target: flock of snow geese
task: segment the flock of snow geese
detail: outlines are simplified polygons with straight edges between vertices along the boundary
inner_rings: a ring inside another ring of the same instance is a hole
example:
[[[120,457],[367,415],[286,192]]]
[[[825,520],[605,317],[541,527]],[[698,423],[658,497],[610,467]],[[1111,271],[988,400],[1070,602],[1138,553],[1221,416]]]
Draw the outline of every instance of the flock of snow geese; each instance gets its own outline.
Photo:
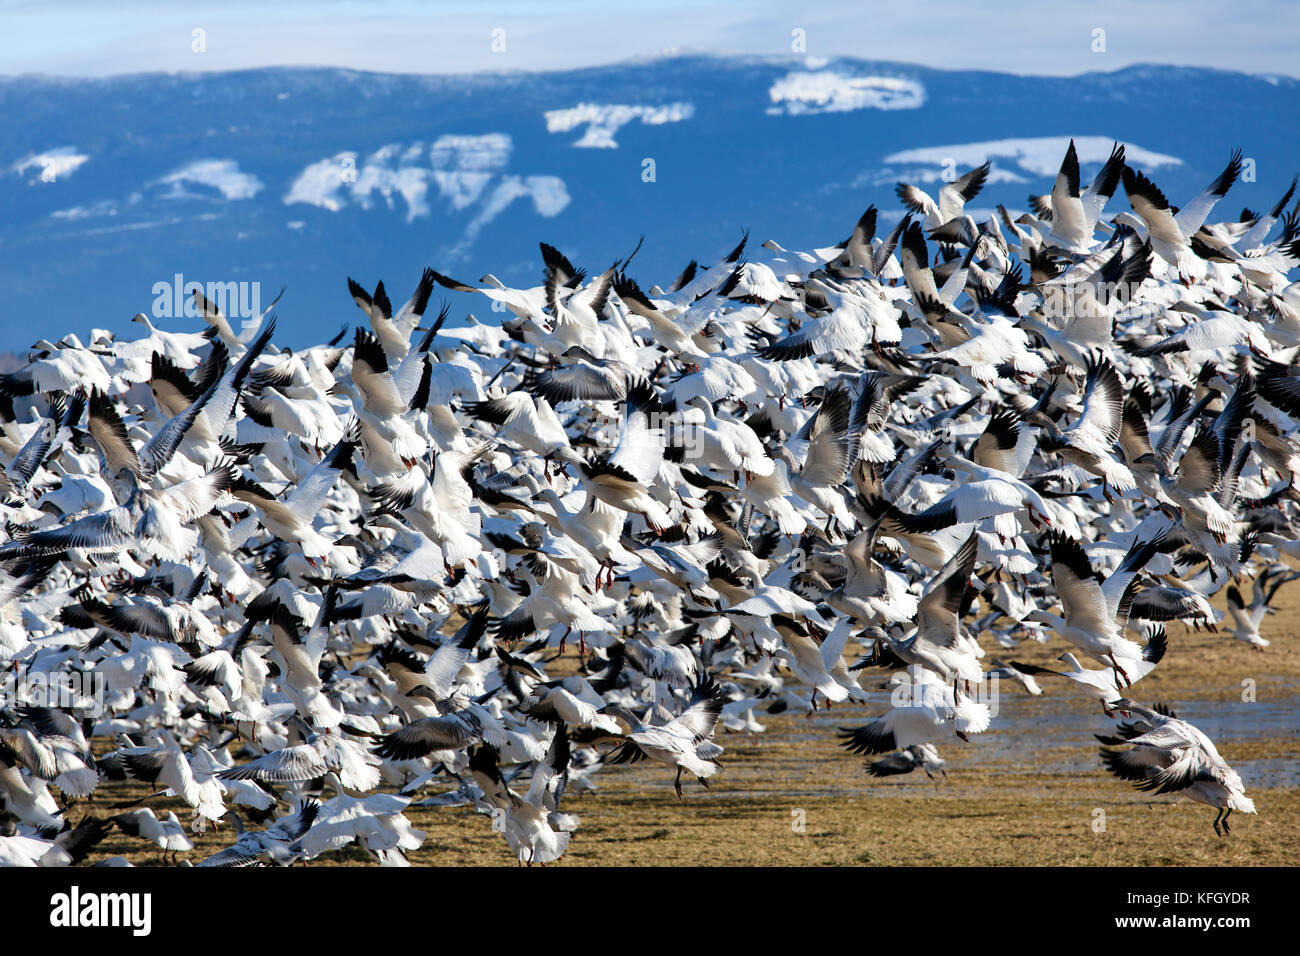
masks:
[[[1290,373],[1300,340],[1300,206],[1287,211],[1296,184],[1267,212],[1207,222],[1241,172],[1240,155],[1180,209],[1117,148],[1087,185],[1072,142],[1050,194],[979,224],[964,211],[990,172],[986,163],[930,194],[900,184],[905,214],[881,237],[873,206],[843,242],[807,253],[742,243],[710,267],[691,262],[668,286],[638,284],[631,255],[592,277],[545,244],[543,284],[513,289],[491,275],[469,285],[428,269],[405,305],[347,281],[364,321],[311,349],[277,348],[271,310],[236,328],[199,292],[200,331],[166,331],[137,315],[147,334],[38,341],[26,365],[0,377],[2,531],[0,535],[0,863],[76,864],[115,829],[178,860],[210,826],[233,841],[198,866],[292,865],[353,845],[385,865],[404,865],[426,836],[405,815],[410,807],[466,807],[465,824],[492,828],[524,864],[559,860],[580,823],[560,802],[618,764],[647,760],[706,786],[722,766],[717,731],[762,732],[757,715],[869,700],[862,682],[893,689],[886,713],[841,735],[874,776],[943,770],[937,745],[962,747],[991,724],[985,679],[994,673],[1036,695],[1053,675],[1119,720],[1102,738],[1101,766],[1141,790],[1184,795],[1215,809],[1215,833],[1255,806],[1208,736],[1161,704],[1138,704],[1133,687],[1171,653],[1166,621],[1213,628],[1223,617],[1207,600],[1224,588],[1235,638],[1261,651],[1260,623],[1300,548],[1292,523],[1300,456],[1300,379]],[[1060,670],[1016,663],[1013,647],[1030,640],[1060,647]],[[147,805],[162,794],[193,808],[188,822]],[[446,326],[454,302],[499,315]],[[1121,184],[1131,209],[1104,216]],[[425,321],[437,286],[449,303]]]

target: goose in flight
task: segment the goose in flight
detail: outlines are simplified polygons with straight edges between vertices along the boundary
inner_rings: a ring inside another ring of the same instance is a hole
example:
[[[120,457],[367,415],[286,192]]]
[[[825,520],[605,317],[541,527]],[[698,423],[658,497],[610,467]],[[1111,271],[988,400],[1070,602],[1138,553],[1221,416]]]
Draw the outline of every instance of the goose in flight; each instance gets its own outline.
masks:
[[[544,399],[554,405],[570,401],[623,401],[628,398],[629,389],[641,376],[620,360],[598,358],[581,345],[572,345],[561,354],[569,363],[531,375],[525,379],[523,387],[536,397]]]
[[[124,834],[150,841],[164,851],[164,860],[169,854],[174,861],[177,854],[191,852],[196,845],[189,838],[174,811],[169,810],[161,820],[151,808],[145,807],[114,816],[112,821]]]
[[[968,606],[977,553],[977,538],[973,532],[944,568],[933,578],[918,605],[915,632],[905,640],[896,640],[886,634],[884,640],[891,654],[910,665],[915,665],[932,672],[945,682],[963,681],[966,686],[983,681],[983,670],[971,641],[962,633],[961,618]]]
[[[331,554],[334,544],[316,529],[314,522],[326,498],[342,473],[351,466],[353,455],[360,441],[358,426],[354,423],[346,429],[344,435],[294,489],[282,498],[243,476],[236,479],[230,487],[231,494],[260,511],[260,523],[278,538],[298,545],[309,561],[316,562]]]
[[[1125,392],[1118,374],[1113,365],[1103,357],[1095,357],[1088,362],[1086,370],[1087,376],[1083,394],[1083,412],[1068,428],[1058,431],[1050,430],[1039,436],[1039,448],[1056,452],[1066,461],[1103,480],[1103,495],[1111,500],[1110,488],[1114,488],[1122,495],[1134,489],[1136,484],[1133,474],[1114,454],[1120,437]]]
[[[923,218],[923,225],[928,230],[937,229],[963,215],[965,203],[976,197],[982,189],[992,168],[990,160],[946,184],[940,188],[937,202],[917,186],[901,183],[895,188],[898,197],[909,211]]]
[[[663,425],[663,407],[652,386],[639,382],[627,395],[617,446],[610,455],[577,466],[582,483],[589,493],[621,511],[639,515],[656,534],[662,534],[673,522],[672,516],[653,492],[664,457],[666,440]]]
[[[1102,703],[1103,712],[1108,716],[1113,712],[1111,702],[1123,696],[1123,689],[1113,668],[1092,669],[1083,667],[1073,653],[1067,651],[1058,658],[1070,669],[1062,671],[1012,660],[1011,665],[1021,673],[1032,676],[1052,675],[1065,677]],[[1145,644],[1139,661],[1126,662],[1127,674],[1134,684],[1152,672],[1163,659],[1168,647],[1167,635],[1163,627],[1154,628]]]
[[[866,773],[873,777],[884,777],[908,774],[919,768],[932,780],[936,780],[935,773],[946,776],[945,761],[941,758],[936,748],[930,743],[915,744],[877,760],[868,762],[866,766]]]
[[[368,294],[362,286],[349,277],[347,281],[349,291],[355,304],[368,317],[375,335],[380,339],[385,357],[394,364],[401,361],[408,353],[410,338],[422,318],[430,298],[435,279],[434,271],[426,268],[410,299],[394,314],[392,306],[382,281],[377,284],[374,293]]]
[[[1212,826],[1217,836],[1232,832],[1227,820],[1233,811],[1256,814],[1255,802],[1246,795],[1241,778],[1219,754],[1213,742],[1195,726],[1170,712],[1144,706],[1123,697],[1111,703],[1113,709],[1138,716],[1131,726],[1121,725],[1118,737],[1102,737],[1101,757],[1105,768],[1120,779],[1132,782],[1137,789],[1158,794],[1179,793],[1218,810]]]
[[[1159,541],[1135,539],[1131,548],[1117,569],[1100,584],[1081,542],[1058,532],[1049,534],[1052,574],[1064,611],[1064,618],[1042,610],[1033,611],[1024,619],[1048,624],[1060,635],[1088,656],[1111,667],[1117,681],[1126,687],[1131,685],[1145,660],[1141,647],[1123,635],[1139,571],[1144,567],[1156,550]]]
[[[1155,183],[1140,171],[1126,165],[1121,176],[1131,206],[1145,228],[1155,253],[1173,268],[1184,282],[1199,280],[1206,275],[1206,262],[1195,254],[1190,242],[1218,201],[1225,196],[1240,175],[1243,167],[1241,150],[1233,153],[1224,169],[1206,188],[1175,214],[1164,194]]]
[[[725,701],[722,688],[716,681],[706,679],[696,686],[686,707],[681,713],[664,723],[649,725],[621,706],[607,706],[604,712],[628,724],[629,730],[622,742],[604,757],[604,763],[615,764],[638,761],[647,758],[676,768],[675,788],[678,798],[682,797],[681,776],[684,771],[692,773],[707,788],[709,779],[721,769],[717,759],[724,749],[711,740]]]
[[[1283,585],[1296,578],[1297,574],[1284,565],[1274,565],[1260,572],[1253,581],[1251,602],[1247,605],[1235,584],[1230,584],[1225,591],[1228,614],[1232,621],[1231,633],[1235,639],[1245,642],[1260,652],[1271,643],[1260,635],[1260,627],[1265,616],[1276,611],[1271,605],[1278,591]]]
[[[1110,155],[1087,188],[1081,191],[1080,168],[1075,142],[1071,140],[1049,197],[1031,197],[1040,213],[1050,213],[1051,228],[1046,238],[1048,243],[1070,253],[1088,253],[1092,247],[1097,223],[1105,206],[1117,188],[1125,168],[1125,146],[1116,142]]]
[[[899,681],[894,692],[895,704],[886,715],[858,728],[840,728],[841,746],[855,754],[883,754],[944,739],[952,734],[967,743],[970,735],[984,732],[990,726],[991,716],[989,705],[965,695],[952,684],[942,680],[927,669],[913,669],[910,679]]]
[[[236,843],[200,861],[195,867],[229,867],[233,868],[266,865],[288,866],[298,857],[291,848],[312,826],[320,809],[319,802],[309,799],[300,803],[293,812],[276,820],[274,824],[262,831],[246,831],[237,813],[233,818],[238,838]]]

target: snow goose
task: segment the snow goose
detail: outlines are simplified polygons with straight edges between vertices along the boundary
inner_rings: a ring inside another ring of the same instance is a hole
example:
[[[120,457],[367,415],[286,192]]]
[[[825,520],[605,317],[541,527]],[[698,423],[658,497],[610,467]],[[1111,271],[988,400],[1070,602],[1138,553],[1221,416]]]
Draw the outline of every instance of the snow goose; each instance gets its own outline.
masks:
[[[568,401],[582,400],[595,401],[622,401],[628,398],[629,388],[642,376],[624,363],[615,359],[599,359],[581,345],[573,345],[564,351],[562,357],[571,361],[568,364],[526,376],[522,387],[537,397],[545,399],[553,405]]]
[[[304,636],[301,629],[301,621],[294,612],[268,592],[262,594],[269,597],[267,617],[269,621],[275,658],[281,674],[279,686],[292,703],[299,716],[313,726],[325,728],[337,726],[343,714],[329,697],[325,683],[321,676],[321,663],[328,641],[331,616],[337,601],[337,588],[331,586],[326,592],[312,626]]]
[[[939,198],[937,202],[926,193],[914,185],[899,183],[896,189],[897,196],[911,212],[924,217],[924,224],[926,229],[937,229],[963,214],[965,203],[975,198],[983,187],[991,170],[991,160],[986,162],[950,182],[946,182],[939,190]]]
[[[337,774],[332,771],[325,775],[326,785],[335,791],[335,796],[321,803],[311,827],[290,848],[290,853],[300,853],[308,859],[339,849],[355,841],[384,865],[409,865],[402,851],[418,848],[424,841],[424,832],[413,828],[402,812],[410,805],[410,798],[388,793],[377,793],[366,796],[354,796],[341,782]]]
[[[478,715],[472,710],[450,712],[444,715],[420,718],[383,737],[374,752],[382,758],[396,760],[411,760],[420,758],[439,751],[454,751],[466,749],[482,739],[482,728]]]
[[[1112,702],[1122,696],[1122,688],[1113,668],[1090,669],[1083,667],[1073,653],[1067,652],[1058,658],[1070,668],[1065,672],[1015,661],[1011,661],[1011,667],[1031,678],[1035,675],[1052,675],[1065,677],[1102,703],[1104,713],[1112,714]],[[1162,661],[1168,647],[1167,636],[1163,626],[1152,630],[1143,648],[1140,660],[1125,662],[1126,672],[1134,684],[1150,673]]]
[[[194,844],[186,834],[174,811],[170,811],[160,820],[149,807],[135,809],[131,812],[114,816],[113,821],[123,833],[150,841],[164,851],[164,860],[169,853],[174,863],[177,854],[188,852],[194,849]]]
[[[1205,262],[1195,255],[1190,244],[1190,237],[1199,229],[1214,206],[1237,180],[1243,167],[1241,151],[1233,153],[1225,169],[1199,194],[1175,215],[1164,193],[1144,174],[1130,166],[1124,166],[1122,179],[1130,204],[1149,234],[1152,245],[1157,255],[1175,269],[1185,283],[1205,277]]]
[[[571,447],[567,433],[547,400],[543,398],[534,399],[528,392],[520,390],[508,393],[498,398],[488,399],[468,405],[464,412],[479,420],[499,426],[495,437],[543,457],[548,464],[555,459],[574,464],[582,463],[582,459]]]
[[[617,446],[610,455],[578,466],[579,477],[589,493],[622,511],[640,515],[655,533],[662,534],[674,520],[660,501],[653,496],[652,490],[663,462],[666,440],[662,424],[663,408],[652,386],[642,382],[635,385],[628,393]]]
[[[946,776],[945,761],[940,757],[936,748],[930,743],[913,744],[903,750],[888,755],[881,759],[867,763],[866,771],[869,776],[876,777],[896,776],[910,773],[917,769],[922,769],[931,780],[936,780],[935,773]]]
[[[1104,495],[1109,499],[1112,485],[1121,495],[1136,488],[1134,476],[1126,466],[1117,459],[1114,450],[1120,436],[1125,391],[1114,366],[1102,355],[1088,361],[1082,413],[1071,426],[1061,431],[1045,433],[1039,437],[1039,448],[1059,452],[1062,459],[1102,479]]]
[[[856,754],[882,754],[942,739],[952,733],[965,742],[972,735],[987,730],[991,717],[988,705],[961,694],[949,683],[942,681],[928,670],[917,668],[912,671],[911,679],[900,681],[893,692],[894,705],[886,715],[858,728],[840,728],[839,735],[843,741],[841,746]]]
[[[627,723],[629,730],[623,742],[605,756],[604,763],[611,764],[634,762],[646,757],[677,769],[675,788],[678,798],[682,798],[681,775],[683,771],[692,772],[707,789],[709,778],[720,770],[717,758],[724,750],[711,739],[725,701],[721,685],[707,677],[697,685],[687,706],[680,714],[663,724],[647,724],[624,708],[611,705],[606,707],[606,713]]]
[[[709,356],[696,341],[694,330],[680,322],[681,311],[668,305],[660,306],[646,296],[635,281],[620,273],[615,280],[615,289],[620,299],[632,313],[648,321],[650,335],[655,343],[673,355],[684,358],[688,362],[707,360]]]
[[[1039,318],[1032,312],[1021,316],[1019,324],[1037,334],[1052,351],[1073,366],[1083,368],[1096,351],[1106,352],[1112,347],[1116,312],[1138,295],[1140,284],[1151,275],[1151,247],[1130,237],[1124,241],[1106,247],[1059,275],[1041,282],[1039,287],[1043,295],[1043,317]]]
[[[390,373],[387,359],[377,338],[358,328],[353,349],[352,379],[362,397],[361,407],[356,409],[363,456],[368,466],[377,474],[386,476],[408,469],[427,452],[428,444],[403,417],[413,396],[403,396],[394,378]]]
[[[26,373],[36,391],[44,393],[67,392],[76,387],[83,387],[93,391],[106,392],[112,390],[112,380],[100,357],[82,345],[76,335],[67,335],[55,344],[43,338],[31,348],[40,356],[31,363]]]
[[[1140,718],[1132,732],[1120,734],[1122,739],[1103,738],[1102,761],[1106,769],[1121,779],[1131,781],[1138,790],[1157,793],[1179,793],[1218,810],[1212,825],[1217,836],[1230,832],[1228,819],[1233,811],[1256,814],[1254,801],[1246,796],[1240,776],[1222,758],[1211,740],[1195,726],[1172,715],[1122,698],[1112,702],[1113,709],[1137,714]]]
[[[1162,477],[1161,484],[1166,496],[1175,504],[1182,516],[1185,529],[1209,539],[1200,542],[1216,558],[1220,553],[1216,545],[1224,546],[1236,530],[1236,520],[1231,509],[1236,476],[1227,471],[1223,446],[1213,430],[1201,428],[1178,461],[1176,474]],[[1227,548],[1230,558],[1235,552],[1235,543]]]
[[[1110,665],[1117,680],[1129,685],[1136,679],[1127,671],[1130,664],[1136,669],[1142,659],[1142,648],[1122,635],[1138,573],[1155,551],[1157,541],[1135,539],[1130,551],[1117,570],[1100,584],[1081,542],[1056,532],[1049,534],[1052,574],[1065,614],[1064,618],[1039,610],[1026,616],[1026,620],[1049,624],[1061,636],[1098,662]]]
[[[827,280],[810,280],[807,287],[831,308],[828,312],[803,319],[798,328],[778,340],[756,348],[754,353],[765,361],[787,361],[812,357],[857,356],[867,347],[877,348],[884,345],[895,345],[901,341],[901,330],[898,323],[899,311],[875,283],[855,291],[837,288]]]
[[[495,829],[499,829],[521,863],[542,865],[558,860],[567,849],[570,837],[568,832],[552,827],[549,813],[543,805],[543,795],[552,777],[560,771],[561,762],[567,759],[568,749],[567,738],[557,734],[546,756],[534,772],[534,786],[524,798],[516,794],[506,782],[498,767],[499,755],[495,749],[487,745],[479,746],[471,756],[470,770],[493,817]]]
[[[817,709],[817,696],[819,692],[826,700],[828,705],[849,700],[851,688],[838,680],[835,672],[842,669],[841,655],[850,628],[847,622],[841,621],[829,636],[809,621],[799,621],[783,615],[773,615],[772,624],[782,638],[784,646],[777,649],[773,656],[786,664],[799,682],[813,688],[811,702],[813,712]]]
[[[1298,576],[1284,565],[1274,565],[1260,572],[1253,581],[1251,603],[1247,605],[1235,585],[1229,585],[1225,592],[1228,613],[1233,622],[1230,631],[1235,639],[1243,641],[1261,651],[1271,643],[1260,635],[1260,626],[1265,615],[1274,613],[1271,603],[1277,592],[1284,585]]]
[[[977,295],[978,309],[968,317],[963,314],[966,339],[934,353],[928,357],[927,362],[954,365],[966,370],[981,386],[989,387],[1001,376],[1030,381],[1047,372],[1047,364],[1040,354],[1032,348],[1028,334],[1018,325],[1019,315],[1014,301],[1020,288],[1020,266],[1006,274],[992,292]]]
[[[309,799],[300,803],[292,813],[276,820],[274,824],[262,831],[246,831],[238,815],[233,817],[238,837],[237,842],[195,864],[198,867],[245,867],[270,864],[282,866],[291,864],[297,857],[291,848],[312,826],[321,805],[317,801]]]
[[[320,734],[309,734],[303,743],[268,752],[249,762],[220,771],[215,775],[222,780],[249,780],[271,783],[304,782],[319,779],[332,771],[337,772],[343,785],[352,790],[365,791],[375,789],[381,777],[376,767],[380,761],[353,741],[329,730]]]
[[[86,399],[84,392],[79,391],[67,399],[56,397],[50,401],[48,414],[40,418],[30,435],[14,457],[0,472],[0,492],[4,493],[6,503],[12,507],[26,503],[31,484],[47,458],[59,451],[64,439],[71,434],[85,409]]]
[[[276,537],[298,545],[308,560],[314,563],[329,556],[333,549],[333,543],[315,528],[314,523],[326,498],[341,474],[351,465],[353,455],[359,443],[359,429],[354,423],[298,485],[282,499],[246,477],[239,477],[231,484],[231,494],[257,508],[261,515],[260,522]]]
[[[894,655],[908,664],[913,664],[931,671],[944,681],[963,681],[968,689],[971,682],[980,683],[983,679],[983,672],[969,640],[962,635],[961,618],[968,605],[977,552],[977,538],[973,533],[947,564],[931,581],[918,605],[915,632],[905,640],[897,640],[887,634],[883,640]]]
[[[1180,301],[1170,305],[1167,312],[1187,317],[1181,328],[1151,344],[1134,348],[1134,354],[1143,357],[1163,355],[1185,355],[1189,358],[1203,361],[1220,360],[1233,351],[1244,349],[1257,356],[1267,359],[1273,353],[1265,328],[1249,317],[1240,315],[1222,308],[1208,308],[1196,303]]]
[[[702,422],[687,420],[682,427],[682,433],[669,440],[670,445],[680,447],[682,456],[689,455],[692,464],[720,471],[744,472],[746,476],[755,475],[762,477],[771,476],[775,467],[753,429],[743,423],[720,418],[716,414],[712,403],[702,396],[696,396],[686,401],[687,409],[693,409],[702,414]]]
[[[441,550],[443,563],[449,573],[452,568],[465,566],[483,550],[475,536],[480,528],[480,514],[474,509],[475,499],[468,480],[475,465],[489,451],[490,443],[482,443],[459,451],[444,451],[435,456],[431,474],[427,473],[425,464],[421,463],[399,478],[379,483],[368,493],[376,503],[398,512],[417,531]]]
[[[847,572],[843,584],[825,594],[825,602],[836,610],[846,614],[860,624],[878,624],[884,626],[913,620],[917,614],[918,600],[909,590],[906,578],[894,570],[885,567],[875,560],[871,553],[871,539],[869,533],[864,531],[854,536],[845,547],[844,554],[847,561]]]
[[[902,531],[913,534],[927,534],[960,525],[975,523],[1004,514],[1011,514],[1024,510],[1035,527],[1053,523],[1049,515],[1054,512],[1031,486],[999,469],[981,466],[955,453],[944,460],[955,469],[965,473],[970,480],[959,484],[950,490],[935,504],[916,514],[907,514],[892,506],[884,508],[885,516]]]
[[[1116,142],[1110,155],[1089,186],[1081,192],[1079,157],[1072,138],[1051,191],[1049,206],[1051,229],[1046,240],[1068,252],[1085,253],[1092,247],[1096,224],[1106,204],[1118,187],[1125,165],[1125,146]]]
[[[840,487],[848,477],[852,464],[850,458],[851,444],[849,430],[852,397],[846,385],[841,384],[827,390],[808,431],[807,447],[802,466],[798,468],[788,446],[782,446],[778,451],[790,471],[790,484],[794,494],[811,504],[826,516],[827,533],[837,523],[843,528],[852,528],[854,524]]]
[[[189,761],[174,733],[169,730],[159,732],[160,745],[155,747],[132,745],[127,737],[121,740],[117,751],[127,772],[131,777],[162,788],[160,792],[179,797],[191,807],[198,807],[201,796],[198,783]]]
[[[411,334],[419,324],[430,298],[436,274],[426,267],[410,299],[394,314],[382,281],[378,282],[374,294],[367,294],[361,286],[349,277],[348,287],[355,303],[370,321],[375,334],[383,344],[383,351],[389,360],[396,363],[407,355]]]
[[[531,572],[527,572],[532,581],[526,597],[509,613],[493,622],[494,632],[496,640],[509,642],[518,640],[539,630],[563,624],[566,630],[561,638],[561,651],[573,629],[579,632],[581,651],[585,657],[587,633],[605,631],[610,624],[593,610],[589,600],[580,595],[581,582],[579,576],[565,569],[555,562],[546,561],[539,564],[540,579]]]

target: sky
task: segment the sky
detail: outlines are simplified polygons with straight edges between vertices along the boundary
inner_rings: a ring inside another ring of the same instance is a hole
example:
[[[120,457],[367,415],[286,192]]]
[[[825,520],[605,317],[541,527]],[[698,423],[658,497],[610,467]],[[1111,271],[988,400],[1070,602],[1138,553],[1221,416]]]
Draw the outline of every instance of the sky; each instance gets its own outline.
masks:
[[[570,0],[501,2],[384,0],[230,0],[188,3],[153,0],[0,0],[0,75],[33,73],[75,76],[102,76],[155,71],[221,71],[278,65],[323,66],[406,73],[563,70],[673,54],[850,56],[944,67],[1051,76],[1116,70],[1135,63],[1158,63],[1300,77],[1300,3],[1287,0],[1093,0],[1078,3],[1011,0],[996,4],[964,0],[818,0],[814,3],[724,0]]]

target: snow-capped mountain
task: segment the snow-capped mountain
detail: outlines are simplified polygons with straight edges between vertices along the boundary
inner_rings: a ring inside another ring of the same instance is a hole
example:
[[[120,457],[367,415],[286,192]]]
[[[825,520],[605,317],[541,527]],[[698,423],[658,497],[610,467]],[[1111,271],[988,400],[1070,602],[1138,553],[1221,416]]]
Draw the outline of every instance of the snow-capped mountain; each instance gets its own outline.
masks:
[[[732,247],[745,229],[790,248],[811,248],[842,240],[870,202],[897,216],[895,182],[929,185],[991,158],[988,186],[967,208],[979,219],[998,203],[1024,210],[1029,193],[1047,192],[1072,135],[1088,177],[1121,139],[1130,163],[1147,171],[1177,204],[1217,175],[1234,147],[1243,148],[1248,170],[1215,217],[1274,204],[1300,166],[1291,118],[1300,104],[1300,80],[1190,69],[1141,67],[1062,79],[936,69],[845,59],[721,59],[689,57],[559,73],[446,76],[367,74],[333,69],[269,69],[221,74],[143,75],[91,80],[26,77],[0,79],[0,112],[6,127],[0,155],[0,349],[23,350],[37,339],[104,327],[122,333],[135,312],[151,313],[164,328],[195,328],[197,319],[174,316],[185,283],[221,283],[240,304],[229,313],[265,308],[283,284],[279,339],[293,346],[360,318],[346,290],[349,274],[369,287],[382,278],[397,304],[407,296],[425,265],[472,283],[489,270],[510,284],[540,277],[539,239],[558,246],[577,264],[599,271],[646,239],[629,272],[645,282],[668,282],[692,257],[709,263]],[[460,318],[483,301],[443,290]],[[1109,210],[1128,208],[1121,191]]]

